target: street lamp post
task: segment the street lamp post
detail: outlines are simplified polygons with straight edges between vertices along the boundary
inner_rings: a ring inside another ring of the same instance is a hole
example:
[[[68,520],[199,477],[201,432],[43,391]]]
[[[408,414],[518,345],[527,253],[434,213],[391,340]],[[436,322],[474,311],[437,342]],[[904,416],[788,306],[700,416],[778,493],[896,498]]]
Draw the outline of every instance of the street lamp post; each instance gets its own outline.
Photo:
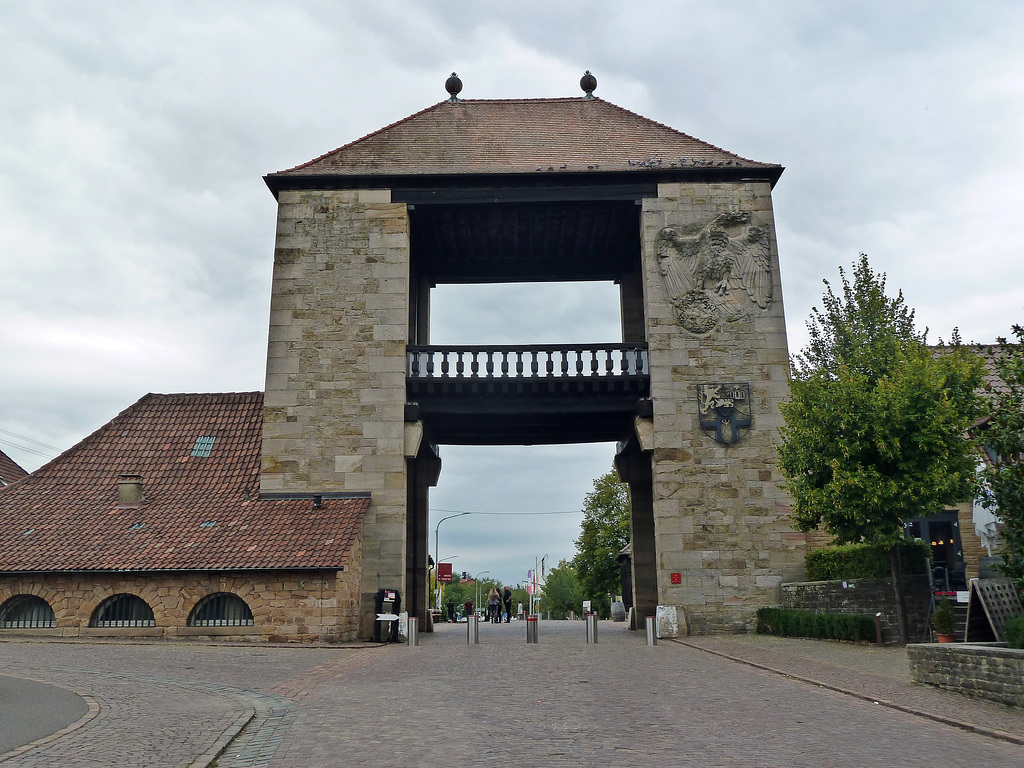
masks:
[[[435,575],[439,575],[438,562],[438,556],[439,552],[438,541],[438,530],[441,523],[448,519],[465,515],[472,514],[469,512],[462,512],[447,516],[439,520],[435,528]],[[435,609],[440,608],[440,584],[439,579],[437,579],[435,595]]]
[[[475,611],[479,609],[479,605],[480,593],[478,580],[480,575],[486,574],[491,572],[488,569],[479,573],[474,577],[475,591],[476,600],[474,603],[474,609]]]
[[[537,576],[537,570],[540,565],[541,567],[549,554],[545,554],[542,558],[535,558],[535,568],[532,575],[533,577],[533,587],[531,597],[531,614],[535,613],[535,607],[539,602],[539,597],[537,594],[538,581]]]

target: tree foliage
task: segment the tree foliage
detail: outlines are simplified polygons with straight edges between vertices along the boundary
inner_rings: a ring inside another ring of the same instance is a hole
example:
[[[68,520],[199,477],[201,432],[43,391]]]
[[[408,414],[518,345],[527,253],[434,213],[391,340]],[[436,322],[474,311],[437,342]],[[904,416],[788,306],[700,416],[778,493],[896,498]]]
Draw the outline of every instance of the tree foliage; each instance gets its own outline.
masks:
[[[875,275],[864,253],[854,265],[852,284],[841,268],[842,295],[835,294],[827,280],[822,310],[812,309],[809,346],[795,358],[789,401],[780,405],[785,424],[780,431],[779,465],[794,503],[794,523],[799,530],[810,531],[820,526],[841,544],[862,542],[888,546],[900,641],[906,643],[908,634],[900,551],[906,521],[973,497],[976,490],[975,448],[965,435],[979,413],[982,361],[962,345],[955,329],[950,347],[928,348],[926,333],[915,330],[913,310],[906,306],[901,291],[894,299],[885,294],[885,274]]]
[[[982,473],[984,503],[1002,520],[1003,564],[999,567],[1017,583],[1018,587],[1024,587],[1024,327],[1015,324],[1012,330],[1015,341],[998,338],[999,350],[993,362],[996,371],[1004,386],[996,387],[988,386],[989,417],[980,438],[991,461]]]
[[[590,599],[604,616],[610,609],[608,594],[615,595],[621,591],[620,567],[615,557],[629,541],[630,531],[630,511],[627,485],[619,480],[614,469],[593,482],[594,490],[587,495],[584,503],[580,537],[575,542],[577,552],[572,563],[579,580],[583,599]]]
[[[929,348],[925,333],[914,329],[914,311],[906,306],[901,291],[894,299],[885,294],[885,274],[875,275],[863,254],[854,265],[852,284],[840,268],[842,291],[838,296],[827,281],[821,312],[816,307],[808,324],[810,344],[794,361],[790,397],[781,407],[785,423],[780,431],[779,460],[794,507],[795,527],[806,532],[820,526],[840,543],[868,542],[896,546],[903,540],[903,523],[911,518],[941,511],[945,506],[970,498],[974,492],[976,453],[966,434],[980,410],[976,391],[981,381],[981,362],[972,351],[962,346],[955,330],[951,344]]]
[[[581,586],[575,570],[570,562],[563,560],[547,574],[542,598],[541,611],[550,611],[552,619],[566,619],[572,610],[577,615],[581,614],[583,596]]]

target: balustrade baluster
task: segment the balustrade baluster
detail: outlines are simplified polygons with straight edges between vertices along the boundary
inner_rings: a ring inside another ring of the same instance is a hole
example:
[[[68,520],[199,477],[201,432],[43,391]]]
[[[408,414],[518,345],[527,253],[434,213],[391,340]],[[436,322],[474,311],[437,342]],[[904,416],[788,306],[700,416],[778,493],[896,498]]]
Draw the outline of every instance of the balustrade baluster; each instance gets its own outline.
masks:
[[[455,353],[457,357],[456,366],[456,375],[460,377],[464,375],[465,371],[465,367],[462,350]]]
[[[576,374],[581,376],[583,372],[583,350],[579,349],[576,352]]]
[[[568,374],[568,357],[569,351],[564,348],[561,352],[561,374],[564,376]]]
[[[545,371],[547,376],[552,376],[554,369],[554,362],[555,350],[544,350],[545,360]]]
[[[487,350],[486,373],[488,377],[492,377],[494,373],[493,354],[493,350]]]
[[[450,370],[450,366],[448,358],[448,351],[446,350],[442,352],[441,371],[442,377],[448,377]]]
[[[409,353],[410,371],[412,377],[418,377],[419,369],[419,353],[414,351]]]
[[[531,372],[532,376],[536,377],[539,373],[539,369],[538,352],[535,350],[531,352]]]
[[[477,377],[479,374],[479,350],[474,350],[470,352],[471,358],[471,373],[473,377]]]
[[[612,375],[614,368],[613,354],[611,349],[605,349],[605,375]]]
[[[516,353],[516,377],[522,377],[524,373],[523,351],[517,349]]]
[[[501,373],[502,377],[507,377],[509,372],[508,355],[508,351],[502,350],[501,369]]]
[[[428,376],[433,377],[435,372],[434,351],[429,351],[425,353],[427,362],[426,365],[426,372]]]

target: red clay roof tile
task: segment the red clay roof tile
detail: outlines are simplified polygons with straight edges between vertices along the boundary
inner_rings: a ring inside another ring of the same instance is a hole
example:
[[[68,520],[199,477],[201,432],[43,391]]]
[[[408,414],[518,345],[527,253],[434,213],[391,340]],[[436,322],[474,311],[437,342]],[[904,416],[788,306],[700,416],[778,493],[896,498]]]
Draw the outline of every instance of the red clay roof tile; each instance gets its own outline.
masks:
[[[263,399],[262,392],[218,394],[148,394],[87,438],[25,479],[0,492],[0,571],[259,569],[344,567],[357,536],[370,498],[324,499],[316,510],[311,499],[260,500],[259,473]],[[142,476],[144,501],[138,505],[118,506],[118,475],[128,473]],[[208,459],[190,455],[199,436],[215,437]]]
[[[308,162],[268,177],[301,176],[479,174],[531,174],[553,172],[638,172],[671,168],[741,167],[782,170],[780,165],[751,161],[598,98],[557,98],[549,99],[444,101]]]
[[[0,488],[23,478],[29,474],[19,465],[2,451],[0,451]]]

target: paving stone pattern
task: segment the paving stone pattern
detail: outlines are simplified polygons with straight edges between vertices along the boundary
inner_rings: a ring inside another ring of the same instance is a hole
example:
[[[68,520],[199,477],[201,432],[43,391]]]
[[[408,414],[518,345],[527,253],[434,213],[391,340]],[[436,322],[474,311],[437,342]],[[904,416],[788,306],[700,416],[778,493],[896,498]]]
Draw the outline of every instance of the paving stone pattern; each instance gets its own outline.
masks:
[[[219,757],[218,766],[503,766],[613,766],[657,764],[688,766],[858,766],[1024,766],[1024,747],[760,668],[751,663],[810,678],[836,680],[835,688],[873,692],[904,704],[943,702],[963,723],[998,717],[999,729],[1024,734],[1021,712],[909,684],[902,649],[785,641],[773,645],[732,638],[701,638],[646,647],[643,633],[630,633],[620,624],[600,622],[597,645],[587,645],[583,622],[541,622],[536,646],[525,643],[525,623],[480,626],[480,645],[467,646],[465,625],[438,625],[436,633],[420,635],[420,646],[296,647],[181,645],[174,644],[4,643],[0,646],[0,672],[41,679],[88,692],[101,703],[100,713],[76,732],[0,762],[6,766],[169,766],[208,765],[215,745],[247,718],[251,720]],[[748,657],[741,664],[716,654]]]

